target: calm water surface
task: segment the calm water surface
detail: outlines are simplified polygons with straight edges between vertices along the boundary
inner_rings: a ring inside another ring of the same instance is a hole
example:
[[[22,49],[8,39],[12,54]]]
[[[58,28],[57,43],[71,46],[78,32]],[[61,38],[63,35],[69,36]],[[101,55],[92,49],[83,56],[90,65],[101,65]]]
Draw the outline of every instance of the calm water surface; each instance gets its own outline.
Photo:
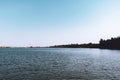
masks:
[[[88,49],[80,48],[82,49],[76,48],[1,48],[0,51],[0,80],[120,80],[120,51],[118,50],[110,50],[92,49]]]

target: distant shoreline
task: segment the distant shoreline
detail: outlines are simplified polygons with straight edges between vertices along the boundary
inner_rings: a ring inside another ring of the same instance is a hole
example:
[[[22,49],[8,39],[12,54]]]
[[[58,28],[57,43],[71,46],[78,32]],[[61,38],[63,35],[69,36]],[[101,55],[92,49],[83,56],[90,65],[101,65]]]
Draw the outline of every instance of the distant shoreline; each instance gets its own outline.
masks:
[[[120,37],[116,37],[118,38],[113,38],[105,40],[102,39],[98,42],[100,43],[95,43],[81,44],[71,44],[57,45],[45,47],[36,46],[22,47],[14,47],[4,46],[0,46],[0,48],[92,48],[105,49],[118,50],[120,50]]]
[[[118,50],[120,50],[120,37],[116,37],[118,38],[113,38],[105,40],[102,39],[98,42],[100,43],[95,43],[81,44],[74,44],[60,45],[50,46],[50,48],[92,48],[105,49]]]

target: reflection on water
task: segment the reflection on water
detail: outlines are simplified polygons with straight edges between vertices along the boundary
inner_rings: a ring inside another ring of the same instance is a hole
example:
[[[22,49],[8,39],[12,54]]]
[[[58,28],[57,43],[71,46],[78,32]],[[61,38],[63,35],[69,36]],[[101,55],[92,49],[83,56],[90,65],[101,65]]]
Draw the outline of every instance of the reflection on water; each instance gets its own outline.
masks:
[[[108,50],[92,49],[88,49],[80,48],[82,49],[76,48],[7,48],[9,49],[1,48],[0,51],[0,80],[60,80],[62,79],[67,80],[72,79],[72,80],[76,79],[83,80],[98,80],[96,79],[103,80],[107,80],[105,79],[112,80],[120,80],[120,51],[118,50]]]

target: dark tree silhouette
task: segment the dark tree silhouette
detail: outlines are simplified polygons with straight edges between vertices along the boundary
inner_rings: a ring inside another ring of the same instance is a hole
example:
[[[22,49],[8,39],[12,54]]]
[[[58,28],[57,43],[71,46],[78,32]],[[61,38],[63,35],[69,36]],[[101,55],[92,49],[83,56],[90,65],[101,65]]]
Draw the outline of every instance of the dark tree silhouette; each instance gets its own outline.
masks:
[[[99,43],[97,44],[90,43],[86,44],[73,44],[63,45],[59,45],[51,46],[49,47],[56,48],[94,48],[107,49],[116,49],[120,50],[120,37],[115,38],[111,37],[113,38],[105,40],[104,39],[100,39]]]
[[[120,49],[120,37],[116,37],[118,38],[113,38],[105,40],[101,39],[99,43],[99,47],[102,49]]]

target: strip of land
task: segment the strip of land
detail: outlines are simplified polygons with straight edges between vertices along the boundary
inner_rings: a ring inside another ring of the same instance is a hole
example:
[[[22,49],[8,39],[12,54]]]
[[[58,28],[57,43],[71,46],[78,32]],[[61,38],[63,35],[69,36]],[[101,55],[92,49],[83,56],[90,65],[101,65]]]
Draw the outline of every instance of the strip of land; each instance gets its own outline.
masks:
[[[95,43],[81,44],[74,44],[60,45],[50,46],[50,48],[94,48],[107,49],[113,49],[120,50],[120,37],[115,37],[117,38],[113,38],[105,40],[104,39],[100,39],[99,43]]]
[[[57,45],[46,47],[42,47],[38,46],[34,47],[36,46],[24,47],[14,47],[4,46],[0,46],[0,48],[94,48],[107,49],[111,49],[120,50],[120,37],[115,37],[117,38],[106,39],[108,40],[100,39],[99,43],[92,43],[78,44],[69,44],[61,45]]]

